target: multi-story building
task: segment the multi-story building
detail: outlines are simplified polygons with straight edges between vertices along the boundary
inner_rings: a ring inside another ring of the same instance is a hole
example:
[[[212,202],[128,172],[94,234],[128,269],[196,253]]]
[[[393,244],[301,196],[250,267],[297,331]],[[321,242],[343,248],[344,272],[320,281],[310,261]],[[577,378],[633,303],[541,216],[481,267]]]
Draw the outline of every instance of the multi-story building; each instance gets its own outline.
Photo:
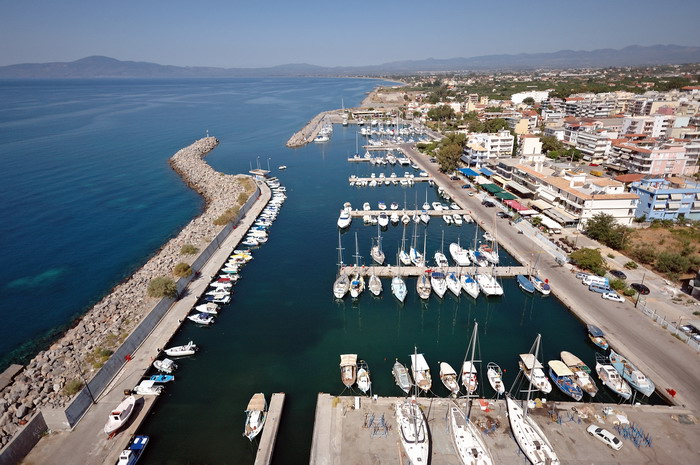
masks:
[[[582,96],[573,96],[566,99],[564,105],[564,110],[567,116],[595,118],[603,118],[615,113],[616,103],[614,96],[607,94],[586,94]]]
[[[646,175],[665,176],[679,176],[685,173],[687,160],[685,145],[673,142],[667,142],[659,143],[653,139],[634,142],[624,139],[612,141],[609,160],[611,164],[622,166],[632,173],[638,173]]]
[[[497,133],[476,133],[468,136],[468,142],[462,160],[469,166],[481,166],[490,158],[508,157],[512,156],[514,141],[514,136],[508,131],[505,130]]]
[[[601,164],[606,161],[612,144],[612,137],[606,130],[597,130],[592,132],[580,132],[577,134],[575,147],[582,152],[583,160],[589,163]]]
[[[525,99],[529,97],[533,99],[536,103],[540,103],[548,98],[549,94],[549,91],[524,91],[526,92],[521,92],[511,95],[511,100],[513,104],[517,104],[522,103]]]
[[[622,118],[622,135],[629,134],[643,134],[652,138],[663,138],[668,137],[670,129],[673,127],[675,116],[669,115],[656,114],[648,116],[630,116]]]
[[[667,178],[645,178],[630,185],[630,192],[639,195],[639,200],[635,213],[635,218],[644,217],[648,220],[677,220],[680,215],[684,215],[686,219],[700,220],[700,184],[686,181],[680,178],[671,177]]]

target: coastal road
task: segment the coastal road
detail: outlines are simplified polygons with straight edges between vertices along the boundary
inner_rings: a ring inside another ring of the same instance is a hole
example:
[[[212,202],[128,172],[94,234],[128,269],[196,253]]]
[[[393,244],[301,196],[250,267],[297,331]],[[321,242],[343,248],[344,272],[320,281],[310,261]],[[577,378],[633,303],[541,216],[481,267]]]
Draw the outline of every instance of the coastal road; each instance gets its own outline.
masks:
[[[610,344],[618,352],[623,354],[654,382],[661,393],[667,397],[666,388],[677,391],[674,402],[696,411],[700,411],[700,370],[699,355],[686,344],[676,338],[638,310],[630,302],[615,303],[601,299],[599,294],[591,292],[576,279],[573,270],[568,266],[559,266],[548,253],[540,253],[538,267],[543,278],[548,278],[552,285],[552,291],[583,323],[592,323],[603,329]],[[439,165],[429,162],[428,158],[409,145],[402,145],[401,149],[422,169],[426,171],[461,207],[472,211],[474,217],[485,230],[497,235],[498,243],[524,265],[530,264],[532,252],[540,249],[533,239],[524,234],[518,234],[517,229],[506,220],[496,219],[495,214],[496,209],[484,207],[477,195],[470,197],[460,183],[439,172]],[[493,226],[497,223],[498,227],[496,233]]]

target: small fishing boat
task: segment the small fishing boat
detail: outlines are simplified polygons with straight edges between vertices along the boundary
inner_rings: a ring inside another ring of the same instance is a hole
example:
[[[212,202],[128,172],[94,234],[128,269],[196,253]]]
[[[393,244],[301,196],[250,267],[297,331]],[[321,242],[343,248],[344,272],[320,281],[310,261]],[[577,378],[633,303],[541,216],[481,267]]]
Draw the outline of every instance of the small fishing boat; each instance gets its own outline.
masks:
[[[446,362],[440,362],[439,364],[440,370],[439,375],[442,382],[445,387],[450,391],[451,395],[456,396],[459,392],[459,385],[457,379],[457,374],[453,368]]]
[[[155,396],[160,395],[165,388],[162,384],[157,384],[156,381],[150,380],[142,380],[137,387],[136,385],[132,391],[134,394],[143,395],[153,395]]]
[[[135,396],[130,396],[125,399],[114,409],[110,412],[108,420],[103,429],[104,433],[108,435],[111,435],[124,425],[130,417],[133,412],[135,406],[136,400]]]
[[[165,383],[170,382],[175,380],[175,378],[173,375],[164,374],[160,374],[156,375],[153,375],[148,379],[157,383]]]
[[[381,201],[379,201],[378,204],[378,209],[381,210],[386,210],[387,207],[386,206],[385,202]],[[380,178],[382,177],[384,176],[380,176]]]
[[[391,225],[396,225],[398,224],[400,220],[399,216],[397,212],[393,212],[391,216],[390,217],[390,222],[393,224]]]
[[[184,356],[193,355],[198,349],[197,345],[192,342],[194,341],[189,341],[186,345],[178,346],[166,349],[164,351],[165,354],[171,357]]]
[[[425,300],[429,298],[431,293],[431,281],[425,273],[419,276],[417,280],[417,284],[416,286],[418,295],[421,299]]]
[[[170,359],[166,358],[162,360],[157,360],[153,362],[153,366],[159,371],[168,374],[172,373],[177,369],[177,365]]]
[[[487,365],[487,378],[492,388],[498,395],[502,395],[505,391],[505,387],[502,380],[502,371],[499,365],[493,362],[489,362]]]
[[[252,441],[260,432],[263,428],[265,423],[267,411],[267,405],[265,397],[263,393],[256,393],[251,398],[245,410],[246,418],[243,435]]]
[[[412,374],[414,381],[418,388],[425,392],[429,391],[432,385],[432,379],[430,373],[429,367],[422,353],[410,354],[412,364],[411,367]]]
[[[519,354],[520,359],[519,366],[525,376],[534,387],[546,394],[550,393],[552,389],[551,383],[547,379],[544,373],[542,364],[535,357],[532,353],[527,353],[525,354]]]
[[[462,216],[456,213],[452,215],[453,221],[457,226],[462,226],[463,222]]]
[[[444,297],[447,290],[447,284],[445,274],[434,270],[431,274],[430,281],[431,286],[434,291],[440,298]]]
[[[463,273],[460,277],[460,281],[462,288],[467,294],[476,299],[480,293],[480,289],[478,284],[471,275],[467,273]]]
[[[590,375],[592,370],[577,357],[571,353],[563,350],[560,354],[560,358],[564,363],[574,374],[574,381],[584,392],[588,393],[592,398],[597,394],[598,389],[594,381]]]
[[[528,293],[533,294],[535,290],[535,287],[533,283],[529,280],[527,276],[520,274],[515,277],[520,288],[524,291]]]
[[[149,436],[141,435],[136,435],[129,442],[126,449],[121,452],[116,465],[135,465],[138,461],[143,453],[149,441]]]
[[[195,323],[203,325],[209,325],[213,323],[215,319],[212,315],[203,313],[195,313],[186,317]]]
[[[606,386],[627,401],[632,396],[632,389],[628,383],[624,380],[613,366],[605,361],[605,357],[601,354],[596,354],[596,373],[603,383]]]
[[[610,347],[606,339],[605,339],[603,331],[598,327],[588,323],[587,327],[589,338],[595,345],[604,350],[606,350]]]
[[[655,389],[655,384],[649,379],[636,367],[627,359],[623,356],[611,349],[609,357],[610,362],[620,375],[635,389],[647,397],[654,393]]]
[[[344,354],[340,356],[340,362],[341,380],[346,387],[350,388],[354,384],[356,380],[357,362],[357,354]]]
[[[371,386],[370,374],[367,363],[363,359],[358,363],[357,374],[357,384],[358,388],[361,392],[366,393],[370,390]]]
[[[397,386],[406,393],[410,393],[409,392],[412,386],[411,379],[407,368],[396,359],[394,366],[393,364],[392,372]]]
[[[532,283],[537,291],[544,295],[549,295],[551,292],[551,288],[548,279],[543,280],[534,274],[530,274],[529,278]]]
[[[580,401],[583,396],[583,392],[579,386],[574,382],[574,374],[561,360],[551,360],[548,362],[549,368],[549,376],[557,387],[565,394],[572,398],[576,401]]]

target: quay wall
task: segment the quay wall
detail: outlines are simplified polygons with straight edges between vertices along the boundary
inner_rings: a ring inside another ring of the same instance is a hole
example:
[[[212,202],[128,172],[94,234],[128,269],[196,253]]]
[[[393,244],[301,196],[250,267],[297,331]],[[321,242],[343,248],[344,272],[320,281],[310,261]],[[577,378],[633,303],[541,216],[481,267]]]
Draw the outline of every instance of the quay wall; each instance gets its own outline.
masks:
[[[195,218],[127,280],[117,286],[88,312],[51,347],[35,356],[26,367],[0,394],[0,460],[4,460],[6,449],[14,449],[8,445],[26,438],[16,438],[26,420],[34,415],[40,410],[46,411],[45,417],[54,426],[70,429],[91,404],[91,397],[97,397],[127,360],[126,356],[132,353],[171,306],[173,299],[154,299],[146,295],[147,284],[156,276],[171,276],[174,265],[180,262],[189,262],[195,257],[182,255],[179,250],[187,243],[203,249],[191,265],[195,271],[202,266],[221,242],[233,229],[236,222],[260,195],[260,191],[249,176],[224,174],[214,171],[202,158],[218,145],[218,140],[208,136],[177,152],[169,161],[173,169],[180,174],[188,185],[204,196],[206,207],[204,212]],[[69,383],[79,382],[86,377],[91,380],[76,396],[68,396],[63,389]],[[214,225],[214,220],[230,211],[231,207],[240,207],[238,214],[225,226]],[[95,362],[95,353],[106,350],[112,351],[111,357],[103,364]],[[177,281],[178,292],[183,289],[192,277]],[[247,200],[243,206],[238,203],[243,197]]]
[[[326,117],[338,111],[336,109],[331,111],[325,111],[320,113],[315,116],[301,129],[292,135],[286,144],[287,147],[296,148],[303,146],[312,141],[325,123]]]
[[[41,436],[47,429],[47,425],[41,412],[36,412],[26,424],[22,426],[18,434],[13,439],[2,451],[0,455],[0,465],[13,465],[23,459],[39,440]]]

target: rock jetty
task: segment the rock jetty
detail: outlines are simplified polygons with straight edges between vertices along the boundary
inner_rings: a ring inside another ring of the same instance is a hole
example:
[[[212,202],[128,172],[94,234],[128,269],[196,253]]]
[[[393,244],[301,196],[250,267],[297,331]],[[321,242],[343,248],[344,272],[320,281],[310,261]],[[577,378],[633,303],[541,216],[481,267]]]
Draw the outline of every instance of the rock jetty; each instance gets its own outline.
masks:
[[[292,148],[297,148],[303,146],[312,141],[318,134],[323,125],[327,123],[326,119],[330,117],[331,114],[337,113],[337,109],[333,111],[327,111],[319,113],[306,124],[302,129],[297,132],[287,141],[286,146]]]
[[[43,407],[60,408],[66,406],[75,392],[82,385],[81,371],[88,380],[157,303],[158,299],[147,297],[146,290],[151,279],[160,276],[172,276],[173,267],[180,262],[191,263],[197,255],[181,255],[182,245],[190,244],[202,250],[224,226],[215,224],[216,219],[245,203],[255,189],[255,182],[248,176],[226,174],[214,171],[202,158],[218,145],[218,139],[208,136],[177,152],[169,161],[173,169],[181,175],[186,183],[202,195],[207,203],[203,213],[194,219],[174,238],[169,241],[125,282],[121,283],[77,321],[75,325],[48,349],[39,353],[28,364],[0,394],[0,447],[4,446],[36,409]]]

